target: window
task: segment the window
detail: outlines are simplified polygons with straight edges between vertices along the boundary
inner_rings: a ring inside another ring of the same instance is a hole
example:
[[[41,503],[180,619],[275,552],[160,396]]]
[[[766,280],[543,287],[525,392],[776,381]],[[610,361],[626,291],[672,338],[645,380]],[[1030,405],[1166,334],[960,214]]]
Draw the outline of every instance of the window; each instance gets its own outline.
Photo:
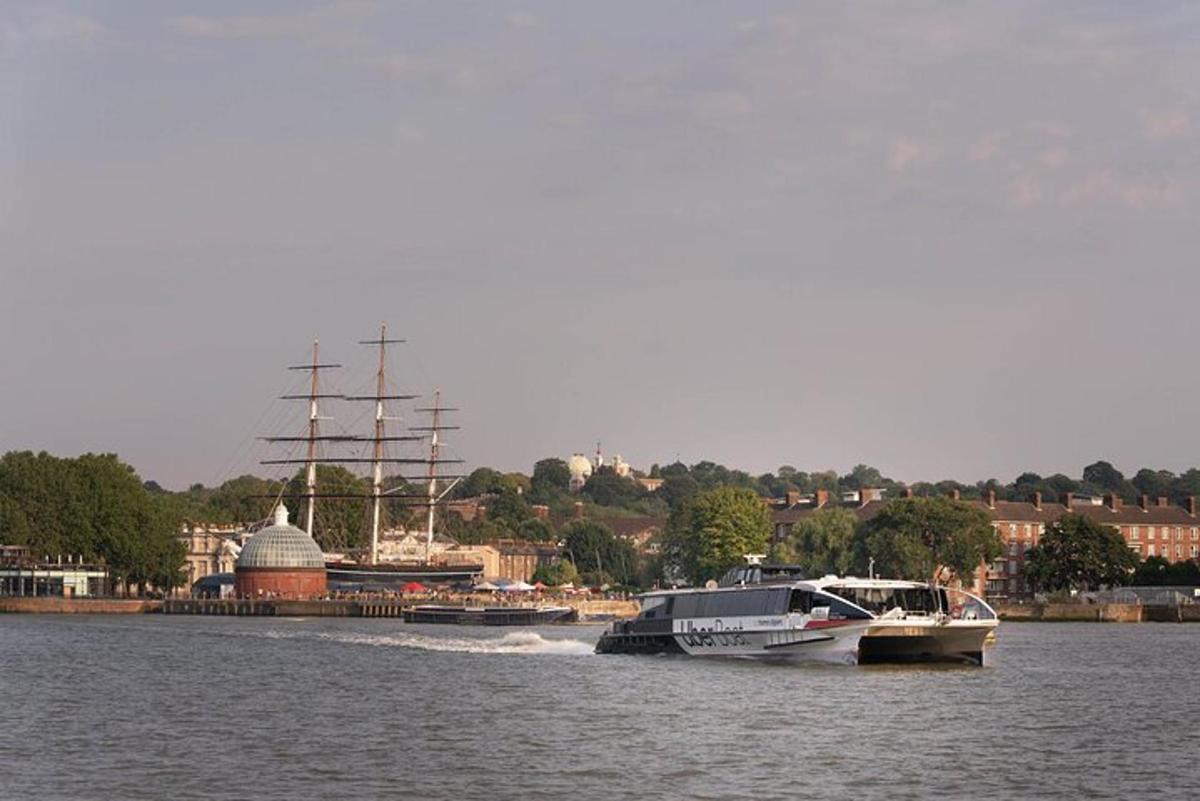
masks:
[[[1174,531],[1175,539],[1178,540],[1182,539],[1182,530],[1180,527],[1176,527]]]
[[[1024,533],[1026,538],[1030,537],[1032,533],[1032,528],[1031,524],[1024,524]]]
[[[1156,549],[1154,544],[1149,544],[1147,548],[1147,556],[1156,556]]]
[[[1010,535],[1015,536],[1017,532],[1017,524],[1013,523],[1009,523],[1009,531]]]
[[[1191,558],[1196,559],[1200,554],[1200,546],[1192,545],[1190,550]]]
[[[1016,575],[1018,571],[1017,563],[1016,560],[1009,560],[1008,565],[1008,571],[1009,575]]]
[[[1140,530],[1138,526],[1132,526],[1130,529],[1130,534],[1129,539],[1132,541],[1138,541],[1140,538]]]
[[[1017,542],[1009,542],[1009,556],[1016,556],[1018,553],[1018,547],[1019,547]]]
[[[1191,538],[1194,542],[1200,537],[1200,531],[1197,527],[1192,527],[1190,530]]]
[[[1147,538],[1150,540],[1154,540],[1156,535],[1155,527],[1151,526],[1147,528]]]
[[[1175,547],[1175,556],[1178,560],[1182,558],[1182,545],[1176,544]]]

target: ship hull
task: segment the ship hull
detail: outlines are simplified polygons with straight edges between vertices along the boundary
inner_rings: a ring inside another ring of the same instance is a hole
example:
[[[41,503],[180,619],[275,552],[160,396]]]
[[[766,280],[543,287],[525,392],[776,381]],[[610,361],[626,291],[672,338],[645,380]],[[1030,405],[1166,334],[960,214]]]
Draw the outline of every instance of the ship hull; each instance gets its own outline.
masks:
[[[982,666],[985,640],[995,629],[995,625],[921,624],[875,624],[859,642],[859,661],[864,664],[940,662]]]

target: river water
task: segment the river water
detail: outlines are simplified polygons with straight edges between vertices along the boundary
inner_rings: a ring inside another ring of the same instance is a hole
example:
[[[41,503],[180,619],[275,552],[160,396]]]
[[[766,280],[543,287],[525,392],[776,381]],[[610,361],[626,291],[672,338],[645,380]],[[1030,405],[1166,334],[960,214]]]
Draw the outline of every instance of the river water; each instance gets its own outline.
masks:
[[[596,656],[591,653],[600,626],[516,630],[407,625],[395,620],[228,618],[173,616],[11,616],[0,616],[0,799],[220,799],[429,798],[433,799],[812,798],[828,799],[1185,798],[1200,795],[1200,626],[1172,624],[1003,624],[985,668],[800,666],[671,657]]]

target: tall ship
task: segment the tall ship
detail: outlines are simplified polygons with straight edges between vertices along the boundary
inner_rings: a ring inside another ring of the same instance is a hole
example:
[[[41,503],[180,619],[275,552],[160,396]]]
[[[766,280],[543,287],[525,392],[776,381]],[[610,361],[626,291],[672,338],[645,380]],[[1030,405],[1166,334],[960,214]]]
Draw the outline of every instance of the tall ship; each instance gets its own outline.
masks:
[[[732,657],[778,661],[812,661],[853,664],[857,661],[859,642],[875,618],[868,610],[806,581],[785,579],[767,584],[745,584],[707,589],[657,591],[640,596],[641,608],[636,619],[614,622],[598,641],[595,652],[605,654],[651,654],[674,653],[708,657]]]
[[[303,503],[305,532],[314,537],[318,501],[369,503],[370,517],[369,544],[364,548],[341,547],[334,550],[344,551],[326,562],[328,578],[331,587],[350,590],[396,591],[411,582],[449,583],[475,580],[483,571],[476,565],[447,566],[433,563],[438,508],[463,476],[444,472],[443,466],[462,464],[462,460],[444,456],[442,434],[459,428],[446,422],[445,416],[458,410],[444,405],[437,390],[430,404],[411,410],[428,418],[420,425],[408,425],[397,431],[389,427],[406,421],[391,408],[397,403],[416,400],[421,396],[391,389],[387,375],[388,346],[404,343],[403,339],[388,338],[386,325],[381,326],[378,338],[361,340],[359,344],[377,349],[378,358],[371,391],[352,395],[328,389],[324,376],[343,365],[321,360],[319,342],[313,341],[311,363],[290,366],[288,370],[307,372],[306,391],[281,395],[282,400],[305,402],[308,412],[305,431],[299,435],[262,437],[266,442],[304,451],[261,461],[265,466],[303,466],[303,492],[288,494],[286,487],[274,498],[278,502],[287,498]],[[420,512],[425,548],[421,557],[400,562],[380,558],[385,508],[400,512],[403,524],[411,524],[418,516],[408,510]],[[330,431],[332,418],[326,413],[331,402],[369,404],[373,411],[369,433],[359,434]],[[318,485],[318,466],[324,464],[369,469],[370,492],[332,490]],[[393,448],[409,446],[409,453],[395,453]],[[421,446],[424,452],[411,452]]]

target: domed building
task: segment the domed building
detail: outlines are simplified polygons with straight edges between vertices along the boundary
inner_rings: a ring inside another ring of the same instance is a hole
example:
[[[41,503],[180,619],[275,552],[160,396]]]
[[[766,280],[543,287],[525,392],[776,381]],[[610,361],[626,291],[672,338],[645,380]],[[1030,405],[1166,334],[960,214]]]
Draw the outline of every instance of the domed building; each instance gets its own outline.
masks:
[[[288,523],[288,511],[282,503],[276,508],[274,525],[260,530],[245,544],[235,563],[235,593],[242,597],[259,597],[269,595],[277,597],[305,598],[323,594],[326,590],[326,572],[323,552],[315,540],[303,531]]]
[[[569,487],[572,492],[579,492],[583,487],[593,471],[593,466],[591,462],[587,457],[580,453],[575,453],[567,462],[570,475]]]

